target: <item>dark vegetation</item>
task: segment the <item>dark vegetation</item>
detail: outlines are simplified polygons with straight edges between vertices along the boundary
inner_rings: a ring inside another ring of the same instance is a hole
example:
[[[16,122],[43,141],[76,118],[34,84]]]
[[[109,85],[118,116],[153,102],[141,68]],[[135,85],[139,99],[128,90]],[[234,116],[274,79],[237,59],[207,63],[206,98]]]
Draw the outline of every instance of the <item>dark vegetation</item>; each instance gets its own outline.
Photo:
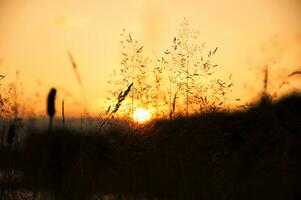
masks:
[[[300,94],[293,94],[271,104],[270,98],[264,98],[256,105],[244,111],[228,112],[220,111],[169,120],[160,120],[153,122],[146,128],[141,131],[124,128],[113,128],[103,135],[91,132],[82,134],[78,130],[54,129],[50,135],[46,128],[43,133],[28,129],[27,136],[16,150],[9,144],[0,146],[0,171],[12,171],[8,183],[1,175],[2,190],[21,188],[35,193],[42,190],[52,191],[57,199],[80,199],[93,198],[100,199],[105,194],[115,194],[116,199],[143,199],[147,198],[162,199],[287,199],[300,199],[301,173],[300,169],[301,163],[301,98]],[[34,194],[31,199],[36,199]]]

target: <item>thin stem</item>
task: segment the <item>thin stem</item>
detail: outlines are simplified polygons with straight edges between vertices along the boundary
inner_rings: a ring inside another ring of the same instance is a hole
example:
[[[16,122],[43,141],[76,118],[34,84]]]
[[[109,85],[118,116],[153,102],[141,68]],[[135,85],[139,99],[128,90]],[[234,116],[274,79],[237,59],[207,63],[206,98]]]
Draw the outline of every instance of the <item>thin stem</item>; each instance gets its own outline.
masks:
[[[63,129],[65,129],[65,120],[64,107],[64,100],[62,100],[62,119]]]
[[[53,118],[51,115],[49,118],[49,125],[48,130],[48,134],[51,134],[52,128]]]

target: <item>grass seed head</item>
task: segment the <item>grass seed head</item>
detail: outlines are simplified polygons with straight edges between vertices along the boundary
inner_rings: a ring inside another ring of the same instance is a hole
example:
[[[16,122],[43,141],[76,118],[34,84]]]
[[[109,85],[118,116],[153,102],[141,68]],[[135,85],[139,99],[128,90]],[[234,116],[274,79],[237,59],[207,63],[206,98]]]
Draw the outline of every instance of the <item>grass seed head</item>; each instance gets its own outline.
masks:
[[[50,116],[48,117],[53,117],[55,113],[55,105],[56,89],[54,88],[52,88],[49,93],[48,95],[47,104],[47,114]]]

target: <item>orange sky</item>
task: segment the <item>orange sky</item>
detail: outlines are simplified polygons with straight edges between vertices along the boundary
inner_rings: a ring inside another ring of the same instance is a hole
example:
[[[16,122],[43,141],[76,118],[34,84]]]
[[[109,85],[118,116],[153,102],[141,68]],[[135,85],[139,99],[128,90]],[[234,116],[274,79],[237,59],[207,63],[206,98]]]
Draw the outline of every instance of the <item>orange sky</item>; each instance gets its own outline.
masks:
[[[80,104],[84,101],[66,53],[68,49],[72,51],[78,64],[86,95],[88,108],[92,113],[96,113],[101,109],[108,87],[106,83],[111,72],[119,67],[120,49],[119,43],[121,30],[125,28],[144,44],[150,55],[160,55],[164,49],[169,47],[182,19],[186,17],[194,28],[200,30],[200,42],[205,42],[209,50],[219,46],[219,51],[215,60],[221,67],[220,72],[221,76],[233,74],[233,80],[235,85],[231,98],[240,98],[247,102],[256,96],[260,90],[262,81],[262,68],[265,63],[270,65],[272,87],[276,87],[279,82],[290,72],[301,68],[301,13],[301,4],[299,0],[181,0],[115,0],[109,1],[94,0],[0,0],[0,61],[1,74],[6,74],[6,79],[2,83],[14,82],[16,70],[20,71],[20,81],[23,85],[24,95],[23,100],[27,100],[38,92],[41,100],[41,109],[44,108],[44,100],[49,87],[53,86],[64,89],[72,94],[74,98],[69,98],[62,92],[58,92],[58,100],[65,98],[67,112],[71,114],[77,113],[83,108],[75,103]],[[301,81],[296,79],[291,83],[294,87],[301,88]],[[36,98],[36,105],[40,104]]]

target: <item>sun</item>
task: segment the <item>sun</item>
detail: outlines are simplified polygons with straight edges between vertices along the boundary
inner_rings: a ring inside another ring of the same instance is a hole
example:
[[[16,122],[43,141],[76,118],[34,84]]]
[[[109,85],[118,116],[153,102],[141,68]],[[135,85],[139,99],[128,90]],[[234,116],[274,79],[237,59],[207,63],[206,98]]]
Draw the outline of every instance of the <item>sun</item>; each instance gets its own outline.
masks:
[[[151,115],[150,111],[142,108],[137,108],[133,114],[133,117],[134,121],[141,123],[143,123],[151,119]]]

